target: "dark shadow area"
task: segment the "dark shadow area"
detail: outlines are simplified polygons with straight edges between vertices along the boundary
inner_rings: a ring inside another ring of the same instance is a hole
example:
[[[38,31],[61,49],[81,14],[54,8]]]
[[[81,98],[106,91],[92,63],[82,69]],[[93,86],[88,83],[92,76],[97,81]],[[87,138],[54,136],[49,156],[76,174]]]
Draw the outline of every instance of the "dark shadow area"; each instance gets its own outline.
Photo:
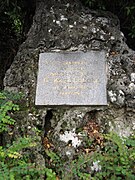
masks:
[[[20,45],[26,38],[26,36],[31,26],[35,12],[36,4],[35,0],[13,0],[12,2],[10,1],[3,1],[1,2],[0,11],[0,89],[1,91],[4,87],[3,86],[3,80],[6,72],[10,67],[18,50]]]
[[[49,132],[50,129],[51,131],[51,121],[49,120],[51,120],[53,116],[52,109],[50,110],[48,110],[47,113],[45,117],[44,130],[44,137],[46,137],[48,132]]]

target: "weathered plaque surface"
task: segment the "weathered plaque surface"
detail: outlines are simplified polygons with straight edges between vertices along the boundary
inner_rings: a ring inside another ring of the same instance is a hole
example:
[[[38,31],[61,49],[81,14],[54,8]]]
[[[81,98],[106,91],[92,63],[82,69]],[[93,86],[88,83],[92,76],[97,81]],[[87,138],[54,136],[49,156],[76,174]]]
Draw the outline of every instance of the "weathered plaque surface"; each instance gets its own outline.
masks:
[[[49,53],[41,53],[39,57],[39,64],[36,95],[36,100],[35,104],[38,105],[73,105],[71,106],[80,105],[107,105],[106,88],[106,65],[105,52],[103,51],[98,52],[96,51],[85,52],[71,52]]]

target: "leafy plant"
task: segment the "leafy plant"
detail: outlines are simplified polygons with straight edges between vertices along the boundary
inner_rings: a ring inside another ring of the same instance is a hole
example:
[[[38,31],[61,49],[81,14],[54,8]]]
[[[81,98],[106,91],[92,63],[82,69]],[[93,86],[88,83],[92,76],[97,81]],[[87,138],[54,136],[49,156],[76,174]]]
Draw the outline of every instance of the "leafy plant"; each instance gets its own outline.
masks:
[[[94,159],[100,161],[101,171],[95,172],[93,175],[95,179],[95,177],[102,180],[102,179],[106,178],[107,179],[117,179],[121,180],[126,179],[131,179],[131,180],[135,178],[134,165],[135,155],[134,157],[135,143],[135,137],[133,136],[132,136],[129,138],[122,138],[118,136],[118,135],[114,133],[110,133],[110,134],[105,135],[105,141],[104,146],[100,153],[95,152],[94,157]],[[127,146],[128,142],[132,142],[130,143],[131,147]]]
[[[15,121],[12,117],[11,119],[11,116],[12,112],[17,111],[19,110],[19,106],[13,103],[13,100],[9,99],[8,100],[9,96],[5,93],[7,92],[2,93],[1,91],[0,93],[0,133],[1,133],[8,130],[8,126],[13,125],[14,125]]]
[[[99,141],[98,146],[94,140],[90,140],[90,135],[88,140],[85,139],[86,143],[84,147],[80,147],[77,151],[76,155],[70,160],[65,157],[63,157],[48,149],[46,151],[47,159],[46,157],[47,167],[39,166],[32,162],[30,152],[37,144],[38,138],[34,137],[27,136],[27,137],[24,136],[15,140],[12,144],[7,145],[4,147],[0,145],[0,180],[21,180],[25,179],[28,180],[41,179],[54,180],[58,179],[67,180],[73,179],[92,180],[100,180],[107,179],[116,180],[114,179],[123,180],[135,180],[135,169],[134,165],[135,157],[135,134],[128,138],[120,137],[114,133],[103,135],[104,138]],[[10,93],[5,92],[1,92],[0,95],[0,132],[2,133],[8,130],[8,126],[9,126],[15,123],[15,120],[10,117],[14,111],[19,110],[19,106],[13,103],[21,96]]]
[[[28,148],[30,148],[36,146],[35,140],[32,139],[34,138],[28,137],[22,137],[24,138],[20,138],[13,143],[13,145],[10,145],[4,148],[5,147],[0,147],[0,180],[4,179],[5,180],[11,179],[15,180],[15,179],[19,180],[24,179],[43,179],[46,173],[47,179],[48,180],[52,180],[56,179],[55,173],[50,169],[41,166],[37,166],[35,163],[30,163],[29,155],[26,156],[26,155],[22,153],[23,149]]]
[[[23,27],[22,20],[23,12],[22,13],[21,7],[23,3],[23,1],[12,0],[12,1],[3,0],[1,4],[1,7],[0,12],[3,12],[6,17],[7,15],[7,19],[8,17],[11,23],[12,27],[11,27],[14,32],[15,32],[17,36],[21,34],[22,32],[22,25]]]
[[[90,179],[95,180],[100,179],[98,180],[109,179],[114,180],[116,179],[121,180],[125,179],[126,180],[130,179],[131,180],[135,179],[135,170],[134,166],[135,156],[135,136],[132,136],[128,138],[122,138],[118,136],[118,135],[114,133],[111,133],[109,134],[104,135],[104,143],[100,149],[100,151],[98,147],[94,152],[88,152],[86,151],[85,153],[81,151],[77,153],[74,159],[72,160],[67,161],[53,152],[48,150],[46,152],[50,159],[50,165],[49,167],[53,169],[58,175],[59,178],[63,180],[68,180],[76,178],[77,179],[82,179],[86,180]],[[88,148],[90,148],[89,146],[88,144]]]
[[[56,178],[56,174],[51,169],[36,165],[36,164],[31,161],[30,154],[26,151],[29,149],[33,148],[37,145],[36,140],[37,142],[36,136],[35,138],[28,136],[26,137],[21,137],[17,139],[11,144],[6,145],[6,147],[0,146],[0,180],[20,180],[24,179],[28,180],[33,179],[31,180],[38,179],[44,179],[45,175],[47,180],[55,180]],[[0,92],[0,132],[2,133],[6,131],[8,132],[8,126],[13,125],[15,124],[15,120],[9,116],[15,111],[19,111],[19,106],[15,104],[14,104],[13,100],[20,98],[20,94],[16,94],[7,92],[3,91],[5,92]]]
[[[125,7],[126,13],[127,13],[127,17],[130,18],[130,26],[131,28],[130,29],[129,36],[132,36],[130,37],[135,38],[135,15],[134,17],[135,13],[135,3],[133,3]]]

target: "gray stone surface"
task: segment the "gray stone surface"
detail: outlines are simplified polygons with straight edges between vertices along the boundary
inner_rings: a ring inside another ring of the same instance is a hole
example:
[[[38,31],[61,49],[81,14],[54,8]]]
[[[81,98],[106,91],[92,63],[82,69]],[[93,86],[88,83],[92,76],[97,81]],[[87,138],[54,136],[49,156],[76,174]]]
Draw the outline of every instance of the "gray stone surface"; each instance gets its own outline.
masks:
[[[107,105],[106,84],[106,66],[105,51],[91,51],[86,53],[82,52],[71,52],[49,53],[41,53],[39,57],[39,65],[37,85],[36,98],[36,105]]]
[[[70,1],[72,0],[59,0],[60,4],[57,0],[45,1],[41,0],[37,2],[37,6],[32,26],[28,34],[26,41],[21,45],[12,65],[5,75],[4,85],[6,90],[21,92],[23,92],[24,96],[23,101],[20,101],[21,106],[21,110],[15,118],[17,122],[13,129],[15,136],[32,134],[32,137],[36,137],[34,129],[41,129],[42,133],[45,133],[54,146],[57,153],[64,155],[68,153],[67,148],[70,148],[67,143],[60,140],[60,133],[70,131],[74,136],[74,131],[79,129],[83,131],[84,125],[88,122],[94,121],[99,124],[102,132],[114,131],[115,132],[122,136],[129,136],[135,130],[135,76],[134,78],[135,70],[135,52],[127,47],[123,33],[119,30],[119,21],[115,16],[108,12],[102,14],[101,12],[94,12],[82,6],[78,0]],[[70,51],[90,51],[93,50],[106,51],[108,73],[107,71],[107,84],[108,106],[76,107],[71,106],[64,108],[60,106],[56,107],[35,107],[35,99],[39,54],[47,52]],[[36,151],[34,150],[34,154],[38,153],[42,156],[44,151],[40,150],[42,142],[41,144],[39,140],[40,145]],[[4,136],[6,142],[9,137]],[[40,161],[35,158],[34,157],[34,162]],[[41,158],[41,162],[45,165]]]

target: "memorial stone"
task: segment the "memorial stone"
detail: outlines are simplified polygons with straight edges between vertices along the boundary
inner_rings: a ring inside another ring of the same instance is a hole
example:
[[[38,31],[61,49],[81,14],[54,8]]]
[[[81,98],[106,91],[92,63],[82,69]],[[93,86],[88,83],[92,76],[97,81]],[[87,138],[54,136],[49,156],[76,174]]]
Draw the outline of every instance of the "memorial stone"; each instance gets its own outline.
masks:
[[[82,52],[62,52],[58,53],[54,52],[50,53],[41,53],[39,56],[39,63],[36,94],[36,98],[35,105],[43,105],[47,106],[52,105],[69,105],[76,106],[103,105],[107,105],[106,84],[107,79],[106,74],[106,66],[105,51],[91,51],[86,53]]]

